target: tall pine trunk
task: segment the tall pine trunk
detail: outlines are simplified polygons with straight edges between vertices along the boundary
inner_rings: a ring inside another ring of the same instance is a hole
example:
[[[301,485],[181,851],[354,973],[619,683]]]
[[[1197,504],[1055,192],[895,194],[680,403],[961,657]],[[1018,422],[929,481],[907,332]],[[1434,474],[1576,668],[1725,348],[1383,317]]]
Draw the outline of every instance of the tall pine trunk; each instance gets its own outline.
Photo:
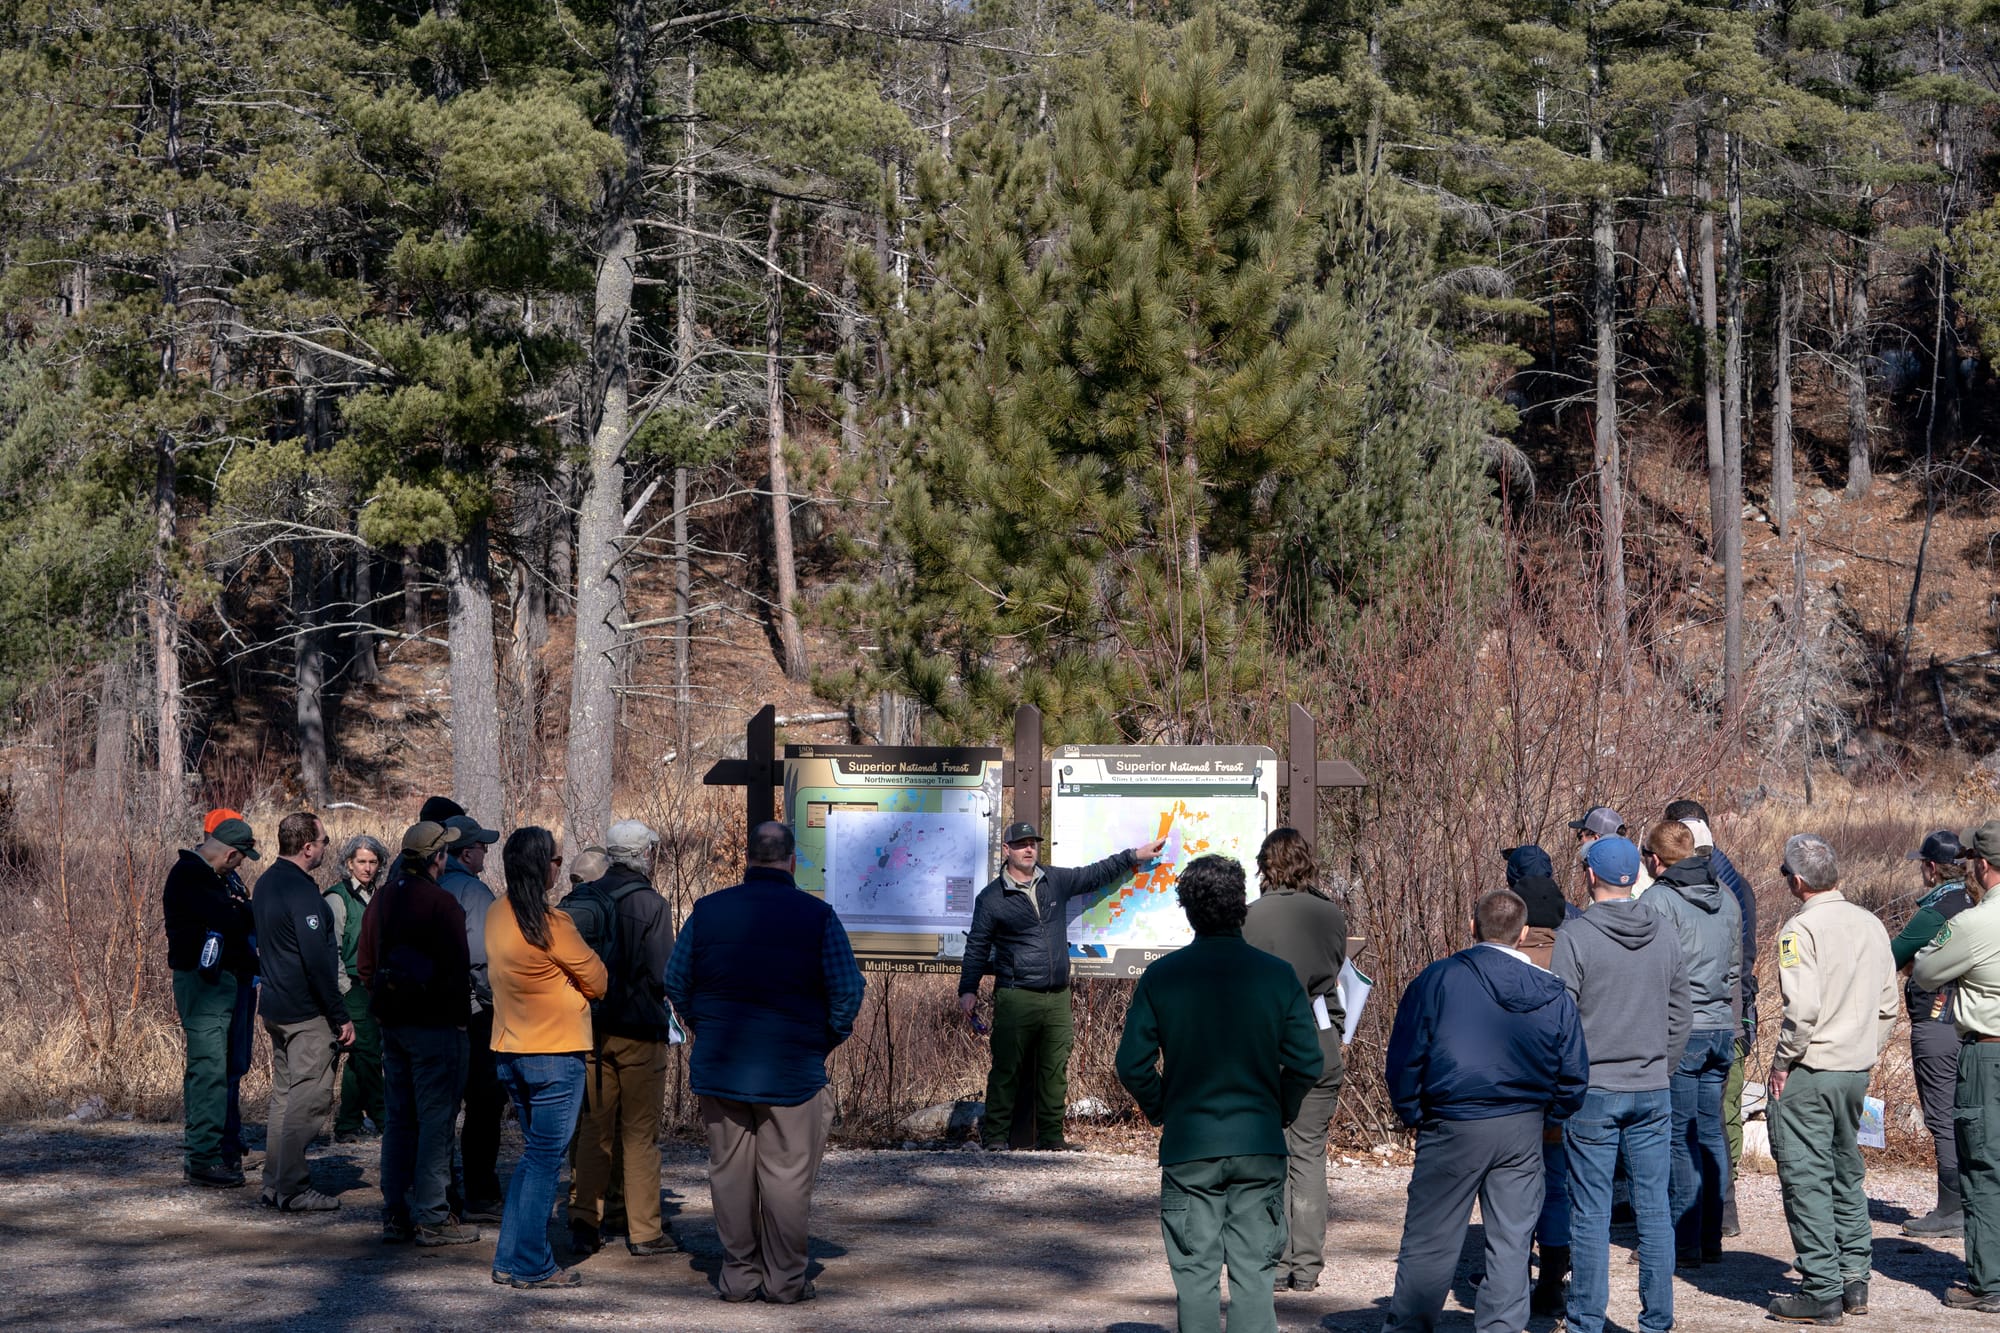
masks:
[[[103,664],[96,719],[92,783],[93,808],[101,817],[116,818],[126,814],[129,777],[132,727],[132,700],[137,672],[126,636],[129,630],[122,614],[114,623],[117,627],[113,648]]]
[[[594,304],[595,429],[592,434],[580,515],[576,568],[577,594],[565,786],[566,837],[572,849],[601,840],[610,821],[613,790],[623,596],[622,590],[624,453],[630,434],[630,347],[637,241],[634,211],[640,204],[644,165],[642,127],[648,33],[644,0],[618,0],[610,127],[624,154],[623,170],[606,178]]]
[[[1872,489],[1872,458],[1869,423],[1868,360],[1871,353],[1869,327],[1869,290],[1873,255],[1868,244],[1865,229],[1853,238],[1854,256],[1848,327],[1844,341],[1847,366],[1847,401],[1849,466],[1846,493],[1851,499],[1865,497]]]
[[[1696,130],[1695,193],[1697,212],[1697,260],[1701,307],[1701,354],[1711,527],[1711,557],[1720,562],[1725,501],[1725,473],[1722,394],[1716,356],[1718,315],[1714,223],[1711,207],[1713,191],[1710,175],[1709,131],[1705,121]]]
[[[462,537],[447,544],[445,570],[448,627],[453,775],[453,795],[470,815],[483,821],[509,818],[513,812],[506,806],[500,755],[500,731],[488,527],[483,517]]]
[[[157,811],[162,827],[171,827],[185,803],[185,741],[181,723],[182,689],[178,651],[180,632],[178,593],[171,567],[178,525],[177,469],[172,434],[162,428],[156,435],[155,458],[153,554],[148,576],[148,608],[152,642],[158,783]]]
[[[1790,537],[1796,514],[1793,448],[1793,394],[1791,352],[1799,317],[1800,295],[1795,292],[1792,272],[1782,265],[1777,271],[1779,305],[1773,358],[1774,376],[1773,394],[1770,515],[1780,537]]]
[[[1596,469],[1602,548],[1602,614],[1613,666],[1621,692],[1630,692],[1631,682],[1623,544],[1622,462],[1618,430],[1616,311],[1617,300],[1616,235],[1612,201],[1602,188],[1592,200],[1592,235],[1593,269],[1592,306],[1595,331],[1595,401],[1594,464]],[[1603,93],[1602,53],[1593,51],[1592,62],[1589,153],[1592,161],[1603,162],[1606,153],[1596,102]]]
[[[1724,714],[1732,736],[1741,714],[1744,687],[1742,653],[1743,601],[1742,517],[1744,376],[1744,290],[1740,134],[1725,134],[1727,231],[1725,236],[1727,297],[1724,360],[1724,500],[1719,531],[1725,591],[1724,658]]]
[[[325,656],[320,624],[319,590],[321,558],[312,540],[294,541],[291,598],[295,695],[294,720],[299,756],[301,786],[307,801],[314,806],[324,805],[329,797],[329,758],[325,709]]]
[[[683,107],[686,118],[683,135],[684,168],[676,201],[684,237],[675,259],[676,373],[684,400],[694,398],[693,378],[696,356],[695,294],[693,247],[685,240],[693,228],[696,207],[695,136],[698,67],[692,43],[687,52]],[[672,543],[675,599],[673,641],[677,752],[687,757],[692,743],[692,565],[688,517],[690,470],[685,464],[674,467]]]
[[[769,205],[766,257],[769,280],[769,299],[766,328],[766,372],[769,478],[771,497],[772,554],[780,642],[786,676],[797,681],[807,677],[805,646],[796,611],[798,588],[790,512],[791,506],[787,463],[784,456],[784,381],[781,357],[783,306],[783,276],[780,270],[781,202],[774,196]]]

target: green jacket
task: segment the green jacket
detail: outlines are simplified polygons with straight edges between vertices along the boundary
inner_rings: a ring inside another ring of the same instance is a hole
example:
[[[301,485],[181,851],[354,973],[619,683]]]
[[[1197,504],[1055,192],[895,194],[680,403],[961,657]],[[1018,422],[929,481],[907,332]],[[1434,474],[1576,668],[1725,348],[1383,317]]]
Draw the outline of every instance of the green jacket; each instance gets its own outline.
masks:
[[[1308,999],[1289,963],[1247,945],[1239,933],[1204,935],[1149,966],[1135,987],[1117,1057],[1118,1076],[1152,1124],[1164,1126],[1159,1155],[1160,1164],[1242,1155],[1285,1155],[1285,1129],[1323,1070],[1323,1059]]]
[[[363,917],[372,891],[364,896],[355,893],[348,878],[343,878],[322,892],[333,915],[344,977],[357,980],[359,976],[357,953]]]

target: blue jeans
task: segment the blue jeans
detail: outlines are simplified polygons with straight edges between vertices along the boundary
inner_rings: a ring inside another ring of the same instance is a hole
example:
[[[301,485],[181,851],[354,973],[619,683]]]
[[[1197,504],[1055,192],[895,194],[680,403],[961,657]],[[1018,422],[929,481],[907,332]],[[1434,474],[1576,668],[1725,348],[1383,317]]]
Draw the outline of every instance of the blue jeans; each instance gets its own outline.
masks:
[[[385,1084],[385,1121],[381,1157],[381,1178],[385,1220],[432,1228],[443,1225],[449,1216],[446,1198],[455,1117],[464,1082],[467,1043],[465,1029],[383,1024],[382,1031]]]
[[[585,1061],[582,1052],[561,1054],[523,1054],[500,1052],[495,1059],[499,1082],[511,1099],[524,1137],[523,1152],[510,1178],[492,1270],[497,1277],[536,1281],[552,1276],[558,1269],[547,1235],[548,1220],[558,1192],[558,1177],[577,1123],[585,1088]]]
[[[1567,1157],[1559,1126],[1551,1130],[1559,1136],[1552,1139],[1545,1137],[1542,1148],[1544,1175],[1544,1200],[1536,1230],[1536,1241],[1541,1248],[1568,1247],[1571,1242],[1571,1209],[1567,1178]]]
[[[1616,1092],[1591,1088],[1582,1107],[1564,1124],[1571,1212],[1572,1274],[1567,1310],[1569,1333],[1602,1333],[1609,1296],[1609,1237],[1613,1179],[1621,1157],[1626,1167],[1639,1234],[1640,1333],[1664,1333],[1673,1326],[1673,1242],[1668,1207],[1671,1106],[1670,1091]]]
[[[1731,1176],[1723,1116],[1723,1096],[1733,1058],[1735,1033],[1727,1028],[1692,1032],[1681,1063],[1671,1078],[1672,1122],[1672,1172],[1669,1195],[1677,1249],[1714,1255],[1722,1251],[1722,1208]]]

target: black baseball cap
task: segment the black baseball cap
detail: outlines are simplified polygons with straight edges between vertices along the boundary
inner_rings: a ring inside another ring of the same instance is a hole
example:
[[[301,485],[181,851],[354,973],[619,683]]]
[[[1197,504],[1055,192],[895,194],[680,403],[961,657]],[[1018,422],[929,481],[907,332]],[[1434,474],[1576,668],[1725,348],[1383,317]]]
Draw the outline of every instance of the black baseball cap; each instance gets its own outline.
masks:
[[[1043,840],[1036,826],[1030,822],[1020,821],[1007,826],[1003,835],[1003,842],[1008,845],[1029,841],[1039,842]]]
[[[454,816],[463,816],[466,812],[460,804],[448,797],[442,796],[430,796],[423,802],[419,815],[419,821],[436,823],[441,825]]]
[[[1918,850],[1906,854],[1906,860],[1920,860],[1940,864],[1947,864],[1959,861],[1963,855],[1963,847],[1957,834],[1949,830],[1939,830],[1927,835]]]
[[[442,821],[445,827],[456,834],[452,846],[463,847],[473,844],[492,844],[499,840],[500,834],[495,830],[484,828],[477,820],[465,815],[454,815]]]
[[[247,822],[239,818],[229,818],[221,821],[209,836],[243,854],[246,859],[254,861],[261,859],[251,827]]]

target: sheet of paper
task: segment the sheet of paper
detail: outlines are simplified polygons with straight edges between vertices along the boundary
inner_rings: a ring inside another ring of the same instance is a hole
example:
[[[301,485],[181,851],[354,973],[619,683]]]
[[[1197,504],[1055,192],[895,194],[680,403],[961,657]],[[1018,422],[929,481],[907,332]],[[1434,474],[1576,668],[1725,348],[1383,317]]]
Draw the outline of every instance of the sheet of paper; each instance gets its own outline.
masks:
[[[1329,1030],[1332,1026],[1327,1004],[1326,997],[1322,995],[1314,997],[1312,1003],[1312,1008],[1317,1028],[1322,1031]]]
[[[1351,1044],[1364,1008],[1375,983],[1357,970],[1350,960],[1344,962],[1337,981],[1337,989],[1341,997],[1345,1018],[1342,1041],[1343,1045]]]

